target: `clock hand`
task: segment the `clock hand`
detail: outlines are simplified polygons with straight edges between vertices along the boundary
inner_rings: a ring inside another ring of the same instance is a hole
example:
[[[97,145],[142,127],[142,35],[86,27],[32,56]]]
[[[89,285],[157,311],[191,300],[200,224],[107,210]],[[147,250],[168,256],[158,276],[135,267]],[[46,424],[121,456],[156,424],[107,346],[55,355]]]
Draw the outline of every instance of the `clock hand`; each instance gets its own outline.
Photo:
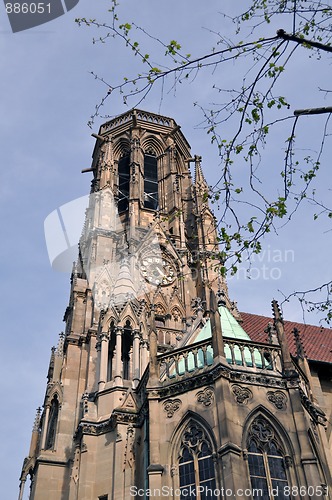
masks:
[[[162,270],[158,267],[156,268],[160,276],[164,277],[165,273],[162,271],[164,270]]]

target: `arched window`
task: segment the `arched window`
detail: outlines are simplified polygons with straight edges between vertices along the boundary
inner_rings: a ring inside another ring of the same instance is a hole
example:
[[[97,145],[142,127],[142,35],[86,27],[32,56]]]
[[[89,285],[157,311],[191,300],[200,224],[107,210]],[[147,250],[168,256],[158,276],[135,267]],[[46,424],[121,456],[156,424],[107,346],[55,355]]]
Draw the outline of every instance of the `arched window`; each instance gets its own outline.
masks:
[[[127,210],[128,206],[129,196],[130,174],[130,158],[129,154],[125,154],[127,155],[121,157],[118,163],[118,211],[121,212]]]
[[[123,374],[123,379],[128,380],[130,377],[130,361],[132,352],[133,338],[132,330],[129,319],[127,320],[123,331],[122,344],[122,352]]]
[[[253,494],[253,499],[270,500],[277,500],[290,499],[289,495],[285,494],[285,488],[288,484],[284,455],[278,439],[273,428],[266,419],[260,416],[255,419],[250,427],[247,445],[248,453],[248,461],[250,477]]]
[[[107,376],[107,381],[108,381],[112,380],[113,372],[113,363],[115,351],[116,339],[115,328],[114,321],[112,321],[110,327],[110,336],[108,346],[108,355]]]
[[[151,153],[144,155],[144,207],[149,208],[155,210],[158,208],[158,180],[157,159],[155,155]]]
[[[193,500],[217,499],[218,497],[213,494],[216,488],[215,468],[212,453],[212,446],[210,440],[202,427],[196,422],[190,421],[182,434],[181,439],[179,458],[179,484],[181,493],[180,500]]]
[[[59,403],[57,395],[54,395],[51,404],[48,421],[46,438],[45,445],[45,449],[53,449],[55,444],[55,441],[57,425],[59,410]]]

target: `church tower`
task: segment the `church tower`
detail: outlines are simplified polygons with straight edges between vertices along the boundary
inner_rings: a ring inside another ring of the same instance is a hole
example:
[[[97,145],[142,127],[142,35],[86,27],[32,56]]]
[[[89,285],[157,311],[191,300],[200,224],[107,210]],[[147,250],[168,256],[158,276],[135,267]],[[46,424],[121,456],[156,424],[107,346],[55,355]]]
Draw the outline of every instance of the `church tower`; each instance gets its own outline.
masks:
[[[102,125],[96,137],[91,170],[93,176],[91,192],[77,258],[71,276],[70,300],[64,316],[65,330],[60,336],[57,347],[52,349],[43,408],[37,411],[29,452],[22,469],[19,500],[23,498],[26,479],[31,477],[30,500],[128,500],[132,498],[177,498],[182,499],[243,498],[245,489],[249,498],[277,499],[296,498],[332,498],[327,491],[330,481],[330,454],[325,415],[315,397],[305,357],[300,354],[296,360],[290,353],[278,304],[273,302],[274,323],[269,326],[269,343],[253,342],[241,325],[241,315],[229,298],[226,282],[220,273],[221,259],[215,219],[208,203],[208,187],[202,171],[200,157],[191,155],[189,144],[174,119],[138,110],[132,110]],[[254,489],[261,489],[263,496],[255,496]]]

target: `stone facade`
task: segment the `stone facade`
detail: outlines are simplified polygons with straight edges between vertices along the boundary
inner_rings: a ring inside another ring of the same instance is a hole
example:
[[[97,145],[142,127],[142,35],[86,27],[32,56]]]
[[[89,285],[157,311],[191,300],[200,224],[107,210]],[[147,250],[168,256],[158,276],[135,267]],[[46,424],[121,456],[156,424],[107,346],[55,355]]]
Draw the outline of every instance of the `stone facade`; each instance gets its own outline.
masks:
[[[332,498],[329,492],[331,463],[328,424],[323,409],[324,401],[317,401],[308,363],[304,356],[291,357],[284,334],[283,323],[277,304],[273,303],[275,335],[273,342],[266,344],[251,341],[241,327],[241,316],[229,298],[226,282],[218,273],[219,253],[215,221],[207,201],[208,188],[201,169],[200,157],[191,155],[189,145],[174,119],[134,110],[104,124],[97,135],[91,170],[93,177],[90,201],[77,262],[72,271],[70,299],[65,315],[66,328],[51,356],[44,406],[38,410],[33,430],[29,455],[24,461],[20,486],[20,500],[27,478],[31,478],[30,500],[128,500],[132,498],[224,498],[258,498]],[[265,493],[257,497],[252,490],[259,486]],[[194,163],[195,179],[191,178],[190,163]],[[281,496],[290,489],[292,496]]]

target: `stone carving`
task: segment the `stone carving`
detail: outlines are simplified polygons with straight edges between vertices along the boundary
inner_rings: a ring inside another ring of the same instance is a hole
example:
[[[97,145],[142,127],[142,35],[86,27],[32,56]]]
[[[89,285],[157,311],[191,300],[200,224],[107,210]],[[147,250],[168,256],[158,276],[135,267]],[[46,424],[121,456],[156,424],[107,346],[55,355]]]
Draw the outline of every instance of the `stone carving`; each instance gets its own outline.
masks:
[[[214,400],[214,392],[212,388],[210,387],[206,387],[204,390],[200,391],[196,394],[197,402],[202,404],[206,407],[211,406]]]
[[[247,404],[249,400],[253,397],[251,390],[245,387],[239,386],[241,385],[234,384],[232,387],[232,391],[235,397],[236,402],[241,405],[243,405]]]
[[[326,424],[327,419],[325,414],[319,407],[309,400],[309,399],[303,391],[304,390],[300,389],[300,393],[301,401],[303,405],[307,410],[311,416],[314,422],[325,426]]]
[[[74,482],[76,485],[77,483],[79,478],[79,474],[80,456],[81,452],[79,448],[80,447],[76,447],[72,471],[71,478]]]
[[[127,464],[132,469],[133,465],[135,457],[134,446],[135,434],[133,425],[129,424],[127,428],[126,441],[124,453],[124,468]]]
[[[212,455],[212,448],[210,440],[206,432],[200,424],[196,421],[190,420],[190,421],[182,433],[180,451],[180,457],[186,449],[191,453],[198,454],[202,449],[203,442],[208,448],[207,453]]]
[[[190,422],[190,423],[186,428],[183,434],[182,439],[182,443],[195,452],[198,448],[200,443],[204,441],[205,435],[203,428],[194,422]]]
[[[172,465],[170,469],[170,473],[171,477],[173,477],[177,475],[178,475],[178,466]]]
[[[166,413],[168,418],[171,418],[177,410],[181,407],[182,403],[180,399],[173,399],[175,400],[167,399],[163,404],[164,410]]]
[[[250,431],[251,436],[255,437],[258,441],[259,442],[263,443],[267,443],[271,441],[274,437],[274,432],[271,425],[263,418],[261,417],[257,417],[254,421],[251,426]]]
[[[156,304],[155,309],[155,314],[160,316],[164,316],[166,313],[165,308],[160,304]]]
[[[84,392],[82,396],[82,398],[83,414],[89,413],[88,412],[88,408],[89,394],[88,392]]]
[[[287,407],[287,398],[285,394],[281,391],[271,391],[267,392],[267,397],[268,401],[272,403],[277,409],[281,410],[285,410]]]
[[[172,315],[175,322],[179,321],[181,317],[181,313],[179,309],[176,307],[174,307],[171,312]]]

